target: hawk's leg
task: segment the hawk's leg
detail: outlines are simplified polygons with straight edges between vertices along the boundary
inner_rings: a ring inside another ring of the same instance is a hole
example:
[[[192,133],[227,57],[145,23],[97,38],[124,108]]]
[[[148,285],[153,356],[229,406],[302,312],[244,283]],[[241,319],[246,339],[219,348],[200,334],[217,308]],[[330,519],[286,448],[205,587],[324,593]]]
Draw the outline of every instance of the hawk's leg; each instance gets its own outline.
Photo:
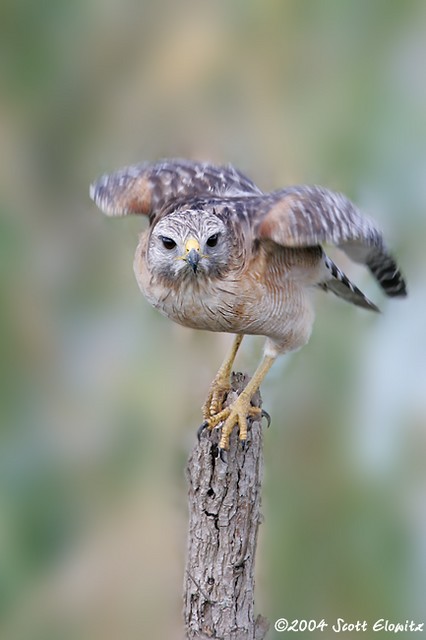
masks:
[[[262,410],[251,405],[252,398],[260,386],[265,376],[275,360],[275,356],[265,355],[253,376],[243,391],[232,404],[213,416],[205,420],[205,426],[211,430],[224,421],[219,446],[221,450],[228,450],[230,435],[234,427],[239,424],[239,439],[244,442],[247,437],[247,418],[252,417],[262,417]]]
[[[231,348],[224,361],[218,371],[211,385],[208,397],[202,408],[203,416],[205,420],[209,420],[213,416],[217,414],[221,411],[223,402],[226,394],[231,390],[230,379],[232,368],[235,358],[244,336],[241,334],[237,334]]]

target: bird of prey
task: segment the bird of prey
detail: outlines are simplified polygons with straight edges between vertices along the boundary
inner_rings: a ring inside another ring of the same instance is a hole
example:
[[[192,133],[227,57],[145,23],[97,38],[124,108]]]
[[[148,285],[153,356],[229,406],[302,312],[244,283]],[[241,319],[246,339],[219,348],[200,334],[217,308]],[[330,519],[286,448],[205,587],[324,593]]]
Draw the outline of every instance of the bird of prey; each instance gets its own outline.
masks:
[[[366,217],[343,195],[318,186],[292,186],[268,193],[262,192],[253,182],[232,166],[215,166],[210,163],[173,159],[130,166],[101,177],[91,185],[90,194],[97,206],[108,216],[143,215],[149,218],[149,226],[140,236],[134,261],[136,279],[143,294],[156,309],[176,322],[190,328],[235,334],[233,345],[213,381],[203,409],[204,422],[199,429],[212,429],[222,424],[219,447],[222,453],[228,448],[231,431],[238,423],[240,441],[246,441],[248,419],[258,416],[262,410],[252,405],[251,400],[277,356],[304,346],[310,337],[314,318],[312,291],[316,288],[331,292],[351,303],[375,311],[379,310],[349,279],[327,255],[322,245],[329,243],[343,250],[353,261],[366,265],[387,296],[400,297],[407,295],[405,282],[376,225]],[[234,360],[245,334],[266,336],[263,358],[244,390],[231,405],[223,408],[223,401],[230,388],[230,377]]]

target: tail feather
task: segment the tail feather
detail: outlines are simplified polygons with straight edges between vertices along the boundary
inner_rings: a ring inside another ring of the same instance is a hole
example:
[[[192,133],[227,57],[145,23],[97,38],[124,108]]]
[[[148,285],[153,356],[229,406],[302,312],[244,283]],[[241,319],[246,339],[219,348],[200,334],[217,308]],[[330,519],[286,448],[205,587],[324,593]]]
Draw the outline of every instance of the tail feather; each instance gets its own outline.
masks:
[[[325,291],[331,291],[336,295],[355,305],[377,312],[380,312],[377,306],[365,296],[361,290],[352,283],[349,279],[328,256],[324,256],[325,265],[331,274],[331,278],[326,279],[317,285]]]
[[[391,297],[402,297],[407,295],[406,284],[400,271],[394,259],[388,254],[380,252],[375,252],[372,256],[367,259],[367,265],[374,277],[375,277],[386,294]]]

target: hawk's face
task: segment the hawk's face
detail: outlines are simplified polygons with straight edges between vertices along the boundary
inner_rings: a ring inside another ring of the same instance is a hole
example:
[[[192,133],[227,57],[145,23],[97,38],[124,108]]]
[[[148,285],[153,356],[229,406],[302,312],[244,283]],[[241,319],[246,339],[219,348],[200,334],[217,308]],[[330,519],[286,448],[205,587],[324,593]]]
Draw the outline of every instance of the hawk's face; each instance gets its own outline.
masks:
[[[202,279],[209,279],[221,276],[228,270],[233,247],[223,221],[212,212],[195,210],[183,210],[174,212],[162,218],[152,229],[148,245],[148,260],[152,274],[174,283],[189,280],[193,282]]]

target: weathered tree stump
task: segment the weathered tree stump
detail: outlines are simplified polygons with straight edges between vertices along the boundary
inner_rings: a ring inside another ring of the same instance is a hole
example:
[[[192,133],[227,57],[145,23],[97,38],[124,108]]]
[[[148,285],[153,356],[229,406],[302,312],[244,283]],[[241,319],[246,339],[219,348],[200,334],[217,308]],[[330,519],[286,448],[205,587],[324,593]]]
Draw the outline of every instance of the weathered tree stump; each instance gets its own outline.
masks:
[[[227,640],[260,640],[265,637],[269,624],[262,616],[254,614],[254,572],[258,527],[262,520],[261,510],[261,488],[263,469],[263,436],[261,422],[252,422],[244,449],[238,439],[238,429],[232,432],[226,464],[218,456],[219,431],[203,432],[188,460],[187,475],[189,486],[189,523],[187,557],[184,585],[184,620],[188,640],[205,640],[213,638]],[[232,389],[225,404],[232,402],[245,386],[249,378],[239,373],[232,376]],[[258,393],[253,403],[260,407],[261,399]]]

